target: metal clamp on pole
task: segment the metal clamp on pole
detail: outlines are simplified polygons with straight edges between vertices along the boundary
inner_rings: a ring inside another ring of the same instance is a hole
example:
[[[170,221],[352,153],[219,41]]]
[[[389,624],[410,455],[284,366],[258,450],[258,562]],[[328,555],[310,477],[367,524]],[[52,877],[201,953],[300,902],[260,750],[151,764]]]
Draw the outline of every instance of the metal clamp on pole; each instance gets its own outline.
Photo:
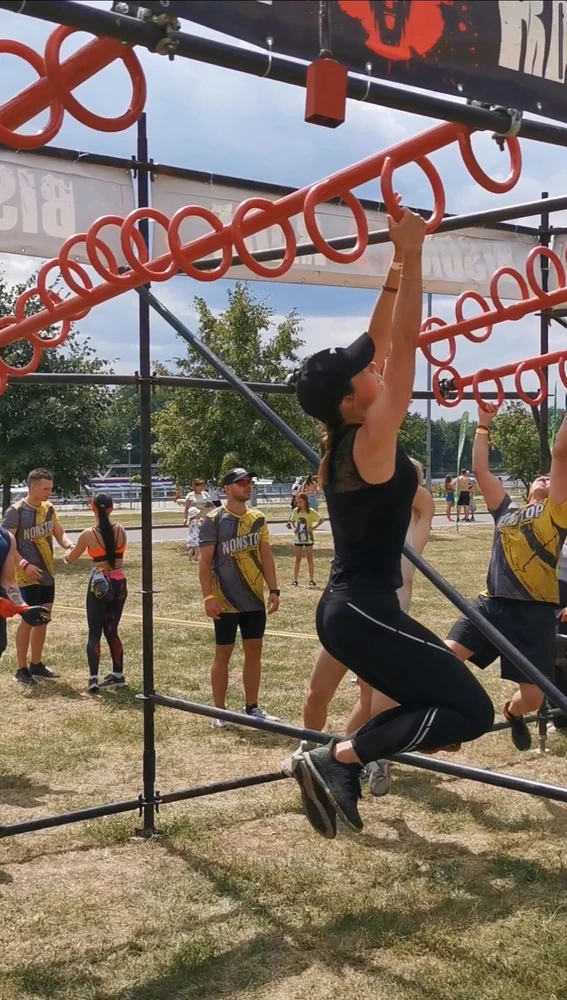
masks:
[[[505,149],[504,138],[514,138],[519,135],[523,121],[523,111],[513,108],[508,108],[474,100],[468,100],[467,104],[472,107],[480,108],[501,115],[503,127],[506,123],[507,128],[499,129],[492,135],[502,152]]]

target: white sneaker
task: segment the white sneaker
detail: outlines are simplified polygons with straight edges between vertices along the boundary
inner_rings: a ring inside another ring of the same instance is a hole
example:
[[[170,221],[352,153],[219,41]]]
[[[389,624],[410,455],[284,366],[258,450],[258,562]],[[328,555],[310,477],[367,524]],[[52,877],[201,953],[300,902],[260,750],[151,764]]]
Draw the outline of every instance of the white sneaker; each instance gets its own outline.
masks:
[[[300,758],[302,754],[313,749],[318,745],[309,740],[302,740],[299,745],[296,751],[282,762],[281,767],[282,773],[288,777],[293,777],[294,770],[297,762]]]
[[[214,731],[216,729],[220,730],[224,730],[230,727],[230,723],[220,718],[216,718],[211,721],[211,727]]]
[[[366,765],[366,770],[369,782],[369,787],[372,795],[379,797],[385,796],[389,792],[391,783],[391,762],[388,760],[380,760]]]
[[[272,721],[277,722],[281,721],[279,718],[269,714],[262,709],[258,707],[252,709],[248,712],[244,706],[243,712],[253,718],[261,719],[267,721]]]

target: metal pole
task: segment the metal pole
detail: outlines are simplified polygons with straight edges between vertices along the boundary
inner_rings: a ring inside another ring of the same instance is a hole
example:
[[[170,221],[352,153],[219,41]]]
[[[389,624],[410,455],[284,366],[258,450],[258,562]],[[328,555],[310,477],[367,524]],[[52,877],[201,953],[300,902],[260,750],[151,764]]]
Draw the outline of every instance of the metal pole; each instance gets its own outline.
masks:
[[[307,63],[272,53],[269,57],[266,51],[242,47],[180,32],[170,32],[150,22],[67,0],[27,0],[23,6],[21,0],[0,0],[0,9],[82,29],[95,34],[142,46],[153,52],[167,40],[174,46],[175,55],[261,77],[269,76],[270,80],[305,87]],[[442,121],[459,123],[472,128],[506,133],[512,124],[511,116],[504,111],[491,110],[404,88],[397,88],[374,79],[348,74],[348,97],[371,104],[433,117]],[[562,146],[567,146],[567,128],[524,118],[519,131],[520,137]]]
[[[143,691],[148,700],[144,702],[143,723],[143,795],[144,799],[142,836],[149,838],[155,834],[155,808],[153,804],[155,797],[156,762],[155,743],[155,708],[149,697],[154,691],[153,589],[152,472],[151,397],[150,309],[146,300],[140,295],[139,304],[139,338],[140,374],[143,380],[140,386],[140,440],[141,486],[142,596],[143,676]],[[149,170],[138,168],[137,178],[138,207],[149,207]],[[137,150],[138,161],[148,162],[148,150],[146,117],[144,113],[138,121]],[[149,250],[149,223],[147,219],[140,219],[139,230]]]
[[[549,421],[548,394],[542,401],[539,408],[540,416],[539,428],[540,440],[540,460],[539,471],[541,475],[549,472],[551,463],[549,444]],[[542,309],[540,315],[540,355],[546,355],[549,351],[549,334],[550,320],[548,311]],[[549,247],[550,243],[549,227],[550,223],[549,212],[543,209],[540,218],[539,244],[543,247]],[[541,267],[541,283],[542,291],[547,292],[549,288],[549,261],[547,257],[541,255],[540,259]],[[546,386],[548,382],[549,368],[545,367],[542,371]],[[542,199],[548,199],[548,192],[542,192]]]
[[[516,777],[508,774],[490,771],[437,759],[429,756],[416,753],[401,753],[392,755],[389,759],[395,762],[462,778],[538,796],[567,802],[567,788]],[[288,736],[299,740],[306,739],[322,744],[334,738],[332,734],[299,728],[282,723],[269,721],[217,708],[157,694],[151,699],[158,705],[211,718],[219,718],[234,724]]]
[[[426,488],[431,494],[432,490],[432,400],[429,394],[427,398],[426,413]],[[431,394],[432,386],[432,367],[431,363],[428,359],[427,362],[426,391]],[[427,317],[432,317],[432,293],[427,293]]]

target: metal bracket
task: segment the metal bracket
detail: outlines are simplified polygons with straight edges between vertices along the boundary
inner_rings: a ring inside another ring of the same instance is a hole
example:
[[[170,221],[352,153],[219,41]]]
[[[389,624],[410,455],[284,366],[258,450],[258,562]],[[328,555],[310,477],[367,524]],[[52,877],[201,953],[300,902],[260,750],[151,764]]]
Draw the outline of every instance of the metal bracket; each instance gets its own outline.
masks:
[[[451,394],[456,392],[456,389],[453,378],[448,378],[444,379],[439,379],[438,386],[441,396],[445,399],[449,398]]]
[[[516,137],[519,133],[523,122],[523,111],[498,105],[494,105],[484,102],[468,99],[467,104],[471,106],[480,108],[497,113],[508,120],[508,129],[503,132],[496,132],[492,136],[502,151],[505,146],[504,139]]]

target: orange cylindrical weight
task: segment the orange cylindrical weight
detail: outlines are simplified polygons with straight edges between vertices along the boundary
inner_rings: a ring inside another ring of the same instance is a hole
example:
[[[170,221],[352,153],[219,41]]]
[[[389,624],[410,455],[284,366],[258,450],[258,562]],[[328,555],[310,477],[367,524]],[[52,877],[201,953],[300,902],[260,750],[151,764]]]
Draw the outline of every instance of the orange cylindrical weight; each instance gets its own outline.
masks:
[[[348,83],[348,70],[333,59],[321,58],[314,62],[308,67],[306,75],[306,103],[305,122],[331,128],[335,128],[345,121],[346,113],[346,103]]]

